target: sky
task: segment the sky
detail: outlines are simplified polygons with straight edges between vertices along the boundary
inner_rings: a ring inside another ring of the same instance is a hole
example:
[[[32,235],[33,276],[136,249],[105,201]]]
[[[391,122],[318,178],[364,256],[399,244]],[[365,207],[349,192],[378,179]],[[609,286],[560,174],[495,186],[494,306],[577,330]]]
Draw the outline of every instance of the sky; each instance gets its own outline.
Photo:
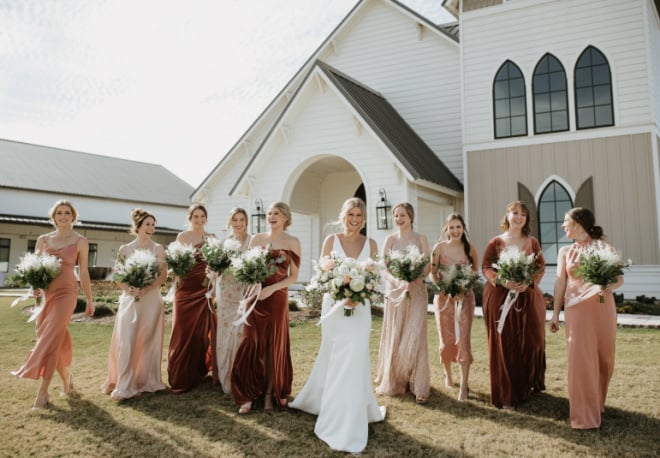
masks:
[[[200,183],[358,1],[355,0],[0,0],[0,138],[145,162],[161,164],[194,187]],[[442,0],[405,0],[401,2],[434,22],[443,23],[453,19],[441,6]]]

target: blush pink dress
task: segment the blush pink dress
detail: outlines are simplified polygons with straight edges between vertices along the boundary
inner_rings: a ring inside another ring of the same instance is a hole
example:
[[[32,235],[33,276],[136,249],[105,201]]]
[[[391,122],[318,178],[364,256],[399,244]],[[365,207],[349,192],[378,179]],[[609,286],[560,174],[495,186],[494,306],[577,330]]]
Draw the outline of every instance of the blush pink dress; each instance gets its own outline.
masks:
[[[68,326],[76,306],[78,291],[77,281],[74,273],[74,269],[78,254],[77,244],[78,240],[76,242],[57,249],[46,247],[45,252],[61,259],[61,272],[52,282],[45,292],[46,304],[36,320],[36,328],[37,340],[34,347],[29,353],[25,362],[20,368],[11,373],[19,377],[35,379],[42,377],[47,380],[51,379],[56,369],[69,367],[72,362],[72,338]]]
[[[102,387],[102,391],[116,399],[128,399],[144,392],[153,392],[166,389],[161,374],[161,366],[164,338],[164,308],[163,299],[159,288],[152,288],[146,293],[141,295],[138,301],[123,291],[119,299],[119,307],[115,320],[108,360],[108,376]]]
[[[614,370],[616,329],[617,325],[616,309],[612,292],[604,295],[604,302],[600,304],[598,294],[586,298],[576,303],[574,298],[581,296],[592,285],[586,284],[580,277],[576,277],[572,274],[579,265],[580,249],[579,244],[573,244],[566,255],[567,286],[564,298],[565,304],[575,303],[565,308],[565,316],[567,347],[568,396],[569,396],[571,426],[576,429],[588,429],[599,428],[601,424],[601,415],[604,409],[609,384]]]
[[[443,363],[450,362],[457,362],[463,364],[471,364],[473,360],[470,337],[475,308],[475,297],[471,291],[463,299],[459,321],[459,338],[457,342],[455,328],[455,298],[449,298],[442,293],[434,297],[434,306],[435,318],[439,336],[439,348],[440,358]],[[446,266],[451,264],[464,265],[470,264],[467,258],[456,260],[440,254],[440,263]]]

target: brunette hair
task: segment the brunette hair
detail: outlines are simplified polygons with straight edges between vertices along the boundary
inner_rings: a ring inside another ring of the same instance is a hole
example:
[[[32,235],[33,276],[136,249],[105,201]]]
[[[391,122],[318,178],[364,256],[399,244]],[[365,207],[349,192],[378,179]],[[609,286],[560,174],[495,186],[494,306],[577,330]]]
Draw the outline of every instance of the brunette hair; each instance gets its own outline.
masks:
[[[132,225],[130,231],[131,234],[137,235],[138,230],[146,219],[146,218],[150,217],[154,219],[154,222],[156,222],[155,216],[150,212],[141,208],[135,208],[131,213]]]
[[[470,264],[474,263],[470,251],[470,245],[468,233],[466,225],[464,219],[461,214],[457,213],[452,213],[445,219],[445,224],[442,229],[442,234],[444,234],[448,240],[450,239],[449,234],[449,226],[452,221],[457,220],[461,222],[463,228],[463,232],[461,237],[461,241],[463,245],[464,251]]]
[[[246,222],[246,233],[247,231],[247,225],[249,221],[248,215],[245,209],[239,207],[235,207],[230,210],[229,216],[226,224],[225,229],[229,229],[231,226],[232,219],[239,213],[244,215]]]
[[[49,211],[50,219],[51,224],[57,229],[57,225],[55,221],[55,214],[58,208],[62,206],[67,206],[71,210],[73,219],[73,224],[77,223],[78,213],[77,211],[71,202],[65,199],[61,199],[54,204]]]
[[[526,237],[531,234],[530,219],[530,213],[528,208],[524,202],[518,200],[509,203],[506,208],[506,212],[504,216],[500,227],[503,232],[509,229],[509,223],[507,218],[507,214],[511,211],[516,208],[520,208],[524,212],[526,216],[526,220],[524,225],[521,231],[522,235]]]
[[[287,219],[283,226],[285,231],[292,223],[292,214],[290,206],[284,202],[279,201],[271,204],[270,209],[276,208],[282,212]]]
[[[200,203],[192,203],[194,204],[190,205],[187,211],[187,219],[190,221],[194,212],[197,210],[201,210],[208,219],[208,214],[206,209],[204,205]]]
[[[415,212],[413,207],[410,203],[406,202],[402,202],[397,204],[391,209],[392,216],[394,216],[397,209],[399,208],[403,208],[411,219],[411,230],[414,222]]]
[[[603,227],[595,225],[595,217],[592,211],[583,207],[575,207],[566,213],[569,217],[583,228],[592,239],[600,239],[604,237]]]

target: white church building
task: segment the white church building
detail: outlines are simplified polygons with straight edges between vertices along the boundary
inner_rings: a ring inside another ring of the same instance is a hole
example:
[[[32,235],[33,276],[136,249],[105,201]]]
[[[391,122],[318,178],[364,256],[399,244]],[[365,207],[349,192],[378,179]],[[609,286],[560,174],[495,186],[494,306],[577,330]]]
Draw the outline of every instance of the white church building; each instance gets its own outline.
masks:
[[[560,227],[564,212],[573,205],[590,207],[612,242],[634,263],[622,291],[627,295],[660,295],[660,25],[658,0],[445,0],[442,5],[456,17],[456,22],[438,26],[395,0],[361,0],[274,99],[193,193],[192,200],[209,206],[209,227],[223,227],[230,208],[239,206],[255,217],[274,200],[289,202],[295,215],[290,232],[301,239],[303,258],[299,280],[308,281],[323,239],[346,197],[359,196],[367,202],[367,233],[380,244],[392,229],[391,222],[378,218],[378,209],[405,200],[416,208],[415,229],[436,241],[447,214],[457,211],[466,215],[472,241],[482,254],[489,239],[498,233],[507,202],[523,199],[532,211],[532,227],[543,248],[548,266],[542,288],[551,293],[558,247],[569,242]]]

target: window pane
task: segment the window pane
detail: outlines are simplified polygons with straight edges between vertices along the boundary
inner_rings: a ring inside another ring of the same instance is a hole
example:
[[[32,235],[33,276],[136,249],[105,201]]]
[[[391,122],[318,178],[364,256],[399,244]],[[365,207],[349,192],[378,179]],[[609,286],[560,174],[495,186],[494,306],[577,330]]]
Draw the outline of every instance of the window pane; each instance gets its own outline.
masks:
[[[606,64],[592,67],[592,71],[593,83],[594,85],[603,84],[609,84],[610,81],[609,68]]]
[[[511,115],[514,116],[524,115],[525,113],[525,101],[524,97],[519,97],[515,98],[511,98]]]
[[[602,105],[611,103],[610,90],[610,85],[605,85],[603,86],[594,86],[594,105]]]
[[[551,116],[549,113],[535,114],[536,130],[537,133],[544,133],[552,131]]]
[[[497,81],[495,84],[495,98],[498,99],[509,98],[508,81]]]
[[[600,106],[595,108],[596,116],[595,124],[598,126],[607,126],[613,124],[612,120],[611,105],[607,105],[605,106]]]
[[[541,60],[537,68],[536,72],[539,73],[548,73],[548,66],[549,56],[544,56]]]
[[[549,92],[550,88],[548,76],[547,74],[537,74],[534,78],[534,93],[540,93]]]
[[[571,202],[569,201],[557,201],[556,204],[556,213],[555,215],[556,221],[560,221],[563,222],[564,215],[572,208]],[[562,228],[560,231],[563,232]]]
[[[583,128],[593,127],[595,125],[594,112],[593,108],[579,108],[578,111],[578,120],[577,118],[578,127]]]
[[[576,80],[575,82],[576,88],[586,87],[592,85],[591,72],[591,68],[590,67],[586,68],[581,68],[576,70]]]
[[[9,261],[10,243],[10,239],[2,238],[0,241],[0,272],[8,272],[9,268]]]
[[[561,110],[566,110],[566,95],[565,91],[560,91],[558,92],[553,92],[551,95],[551,107],[552,111]]]
[[[551,72],[560,72],[563,74],[564,71],[560,63],[556,58],[549,56],[548,57],[548,71]]]
[[[563,111],[557,111],[552,113],[552,131],[568,130],[568,120],[567,111],[565,110]]]
[[[580,58],[579,58],[577,67],[580,67],[591,66],[591,53],[592,49],[590,46],[590,48],[586,50]]]
[[[603,55],[598,51],[592,47],[590,50],[590,56],[591,58],[590,65],[596,66],[598,65],[607,64],[607,63]]]
[[[507,64],[503,66],[497,74],[496,77],[496,81],[507,80],[508,80],[509,76],[509,74],[508,70],[510,66],[509,62]]]
[[[496,137],[507,137],[511,135],[510,126],[510,118],[506,117],[508,118],[500,119],[496,120]]]
[[[522,78],[518,78],[510,80],[509,91],[510,89],[510,96],[513,97],[519,97],[524,96],[524,84]]]
[[[556,223],[552,222],[553,223],[541,223],[541,237],[543,244],[550,243],[555,243],[557,240],[557,233],[556,231],[557,227]]]
[[[495,112],[496,114],[496,118],[508,117],[510,116],[509,105],[509,101],[510,100],[506,99],[504,100],[500,100],[496,101]]]
[[[566,90],[566,80],[565,75],[562,70],[562,72],[552,73],[550,76],[550,90],[554,91],[559,90]]]
[[[562,228],[561,234],[560,232],[559,237],[560,235],[559,243],[563,245],[567,245],[572,243],[572,240],[568,239],[568,238]]]
[[[550,94],[540,94],[535,96],[535,109],[537,113],[542,113],[550,111]]]
[[[539,208],[539,221],[542,222],[555,221],[555,206],[551,190],[547,189],[544,193],[543,197],[546,201],[540,203]]]
[[[546,265],[556,265],[557,263],[558,249],[556,244],[552,244],[552,245],[545,247],[544,246],[543,252],[544,258]]]
[[[576,98],[577,96],[576,104],[578,108],[585,107],[590,107],[594,105],[593,100],[593,92],[592,87],[581,89],[576,90]]]
[[[511,117],[511,135],[522,135],[526,134],[526,119],[523,115],[518,117]]]

